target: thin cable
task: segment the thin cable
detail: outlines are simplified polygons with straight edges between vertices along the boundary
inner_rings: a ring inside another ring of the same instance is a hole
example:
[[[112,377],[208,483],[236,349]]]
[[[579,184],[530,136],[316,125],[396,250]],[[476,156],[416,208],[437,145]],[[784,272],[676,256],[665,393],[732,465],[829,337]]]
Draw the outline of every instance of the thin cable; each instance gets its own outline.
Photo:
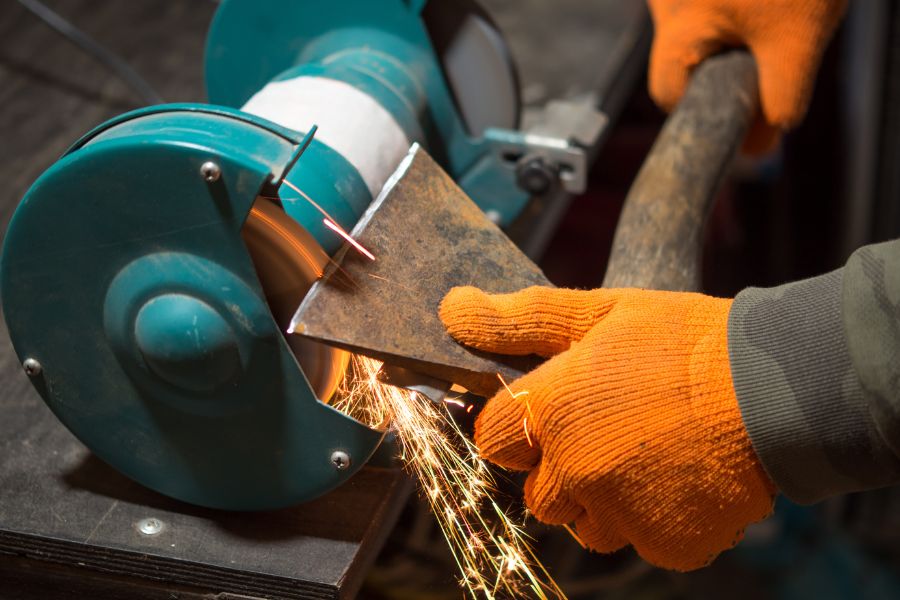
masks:
[[[142,77],[119,56],[112,52],[39,0],[17,0],[19,4],[36,16],[48,26],[95,59],[106,67],[119,77],[137,93],[146,104],[159,104],[165,102],[162,98]]]

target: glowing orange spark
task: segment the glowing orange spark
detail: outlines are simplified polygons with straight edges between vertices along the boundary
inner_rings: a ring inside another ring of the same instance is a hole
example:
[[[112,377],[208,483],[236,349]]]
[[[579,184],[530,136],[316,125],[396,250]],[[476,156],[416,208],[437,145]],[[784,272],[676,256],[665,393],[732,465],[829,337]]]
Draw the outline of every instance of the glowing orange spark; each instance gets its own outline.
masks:
[[[500,373],[497,373],[497,376],[501,383],[504,387],[511,397],[516,398],[528,394],[528,390],[524,390],[514,393],[504,379]]]
[[[317,203],[306,193],[287,179],[283,179],[282,182],[298,194],[317,210],[326,218],[323,221],[326,226],[337,233],[364,255],[374,261],[375,257],[367,250],[352,238],[344,229],[339,226],[334,218]]]
[[[533,420],[533,415],[531,409],[530,404],[525,398],[524,402],[528,415],[523,418],[523,428],[527,442],[530,447],[534,447],[528,430],[527,420],[530,415]],[[506,390],[513,399],[529,394],[527,390],[522,390],[514,394],[511,389],[507,384],[500,373],[496,373],[498,378]]]
[[[370,273],[366,274],[371,278],[383,281],[390,284],[395,285],[405,290],[414,294],[420,293],[410,287],[401,284],[397,282],[381,276]]]
[[[563,526],[566,530],[576,541],[583,549],[587,549],[587,546],[576,532],[567,524],[563,524]]]
[[[466,412],[470,414],[474,407],[474,406],[475,405],[470,405],[466,408]]]
[[[271,218],[261,210],[255,207],[251,207],[251,213],[252,217],[259,219],[286,241],[293,249],[303,257],[306,262],[314,271],[319,278],[322,274],[322,270],[318,262],[310,254],[307,248],[296,239],[296,237],[283,227],[278,222]]]
[[[362,254],[374,262],[375,256],[354,239],[336,223],[328,218],[324,218],[323,223],[329,228],[336,232]]]
[[[307,194],[299,188],[286,179],[282,179],[283,183],[297,193],[308,202],[321,213],[325,217],[329,219],[334,220],[328,212],[326,211],[318,204]]]

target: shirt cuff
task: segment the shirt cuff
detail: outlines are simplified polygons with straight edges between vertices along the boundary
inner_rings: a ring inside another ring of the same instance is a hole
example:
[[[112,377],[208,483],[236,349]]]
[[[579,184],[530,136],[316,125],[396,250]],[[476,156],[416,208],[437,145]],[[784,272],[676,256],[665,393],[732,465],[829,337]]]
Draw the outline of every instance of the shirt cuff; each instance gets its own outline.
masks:
[[[754,449],[768,474],[785,496],[798,503],[812,503],[833,495],[888,485],[900,478],[900,463],[883,441],[873,423],[860,383],[849,356],[841,309],[842,269],[825,275],[773,288],[748,288],[736,296],[729,315],[728,342],[732,377],[742,416]]]

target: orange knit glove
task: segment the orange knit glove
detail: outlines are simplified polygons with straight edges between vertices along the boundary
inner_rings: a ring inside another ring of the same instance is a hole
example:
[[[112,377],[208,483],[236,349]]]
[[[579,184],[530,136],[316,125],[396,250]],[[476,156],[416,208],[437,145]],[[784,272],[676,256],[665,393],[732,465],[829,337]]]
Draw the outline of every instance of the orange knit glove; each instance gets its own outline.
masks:
[[[512,395],[504,389],[488,402],[477,421],[475,439],[484,458],[515,470],[531,470],[525,485],[526,504],[540,521],[557,525],[573,522],[582,541],[597,552],[611,552],[630,543],[650,564],[685,571],[706,565],[721,551],[736,544],[747,525],[770,514],[776,489],[759,464],[742,421],[731,380],[726,340],[726,324],[731,301],[697,294],[626,289],[573,290],[532,287],[513,294],[488,295],[473,287],[454,288],[441,303],[440,316],[450,332],[458,341],[491,352],[520,355],[534,353],[553,358],[511,385]]]
[[[648,0],[656,31],[650,59],[649,86],[651,96],[664,110],[672,110],[684,93],[691,69],[708,57],[726,47],[747,46],[757,61],[762,115],[748,134],[744,149],[757,153],[769,150],[777,144],[781,131],[796,126],[806,113],[821,57],[846,8],[846,0]]]

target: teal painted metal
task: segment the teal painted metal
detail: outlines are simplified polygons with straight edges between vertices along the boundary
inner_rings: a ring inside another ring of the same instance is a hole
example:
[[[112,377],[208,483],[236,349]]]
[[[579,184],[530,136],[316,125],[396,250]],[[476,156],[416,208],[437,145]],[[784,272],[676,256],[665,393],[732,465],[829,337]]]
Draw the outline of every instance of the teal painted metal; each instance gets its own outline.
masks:
[[[142,363],[148,367],[151,377],[163,379],[179,389],[183,389],[190,393],[215,393],[227,383],[235,382],[247,365],[239,347],[240,329],[229,323],[218,308],[192,295],[180,292],[160,294],[145,302],[139,309],[132,322],[127,317],[112,320],[110,329],[121,335],[120,324],[133,325],[133,341],[140,355],[132,357],[136,365]],[[108,293],[105,314],[112,315],[119,311],[118,299],[131,300],[120,291],[116,294]],[[141,279],[146,266],[141,261],[127,270],[137,272],[135,276]],[[186,256],[171,261],[176,265],[190,264],[192,257]],[[124,351],[130,352],[131,335],[120,336],[125,343]],[[197,265],[208,271],[211,265]]]
[[[178,113],[191,113],[216,116],[261,127],[295,146],[294,155],[281,165],[273,181],[285,211],[308,230],[329,255],[340,249],[343,240],[322,223],[322,215],[305,199],[279,184],[284,178],[295,184],[302,182],[302,190],[322,206],[328,207],[329,214],[345,229],[349,231],[372,199],[364,182],[354,167],[338,153],[315,139],[313,131],[305,133],[283,127],[245,112],[222,106],[190,103],[177,103],[142,108],[110,119],[84,135],[67,150],[66,156],[114,128],[118,136],[128,132],[132,122],[140,118]],[[170,126],[164,118],[157,123],[162,127]],[[215,135],[215,128],[203,135]],[[296,160],[302,150],[303,161]]]
[[[0,264],[3,310],[19,359],[36,358],[44,369],[32,381],[52,410],[96,455],[139,482],[168,495],[200,505],[233,509],[263,509],[290,505],[319,495],[348,479],[375,450],[384,436],[317,401],[268,309],[239,231],[257,195],[277,195],[276,186],[304,143],[310,145],[287,176],[305,177],[304,164],[336,159],[303,135],[228,108],[181,105],[141,110],[105,124],[81,140],[32,186],[10,223]],[[354,459],[349,469],[336,470],[330,462],[331,451],[345,450]],[[210,159],[221,167],[221,178],[206,183],[199,166]],[[346,207],[345,225],[353,225],[355,206]]]
[[[349,232],[373,199],[362,177],[346,159],[326,145],[314,139],[302,159],[297,162],[286,175],[286,180],[298,187],[319,205],[325,207],[330,216]],[[287,186],[281,186],[278,192],[285,212],[309,231],[329,255],[333,254],[343,245],[343,239],[323,224],[323,216],[308,200],[297,194]]]
[[[529,197],[516,186],[514,170],[495,154],[486,140],[471,138],[466,131],[444,79],[441,68],[420,14],[425,0],[253,0],[224,0],[216,13],[208,35],[205,64],[208,95],[212,102],[238,108],[270,81],[305,74],[316,74],[345,81],[368,93],[392,113],[411,139],[420,142],[482,208],[498,211],[502,224],[508,224],[522,211]]]
[[[229,107],[206,104],[190,103],[171,103],[146,107],[127,112],[108,120],[89,131],[72,144],[63,156],[69,155],[102,135],[109,130],[115,129],[119,135],[130,130],[119,127],[146,116],[180,113],[179,120],[186,115],[182,113],[198,113],[204,115],[217,115],[233,121],[243,122],[266,130],[270,133],[301,148],[305,148],[310,134],[304,134],[278,125],[241,111],[235,110]],[[287,165],[292,164],[289,159]]]

